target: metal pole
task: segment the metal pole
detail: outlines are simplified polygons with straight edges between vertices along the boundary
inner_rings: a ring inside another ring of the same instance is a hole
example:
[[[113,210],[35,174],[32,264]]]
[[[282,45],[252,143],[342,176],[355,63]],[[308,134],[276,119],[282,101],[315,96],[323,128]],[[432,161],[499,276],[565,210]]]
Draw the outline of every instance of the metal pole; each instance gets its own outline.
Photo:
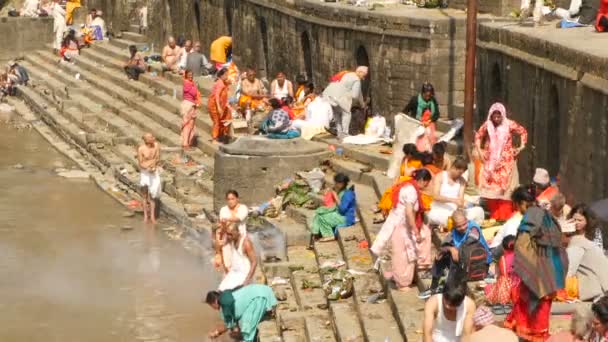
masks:
[[[477,22],[477,14],[478,0],[468,0],[467,9],[466,51],[465,78],[464,117],[464,122],[463,131],[465,154],[470,157],[473,134],[473,117],[475,93],[476,38]]]

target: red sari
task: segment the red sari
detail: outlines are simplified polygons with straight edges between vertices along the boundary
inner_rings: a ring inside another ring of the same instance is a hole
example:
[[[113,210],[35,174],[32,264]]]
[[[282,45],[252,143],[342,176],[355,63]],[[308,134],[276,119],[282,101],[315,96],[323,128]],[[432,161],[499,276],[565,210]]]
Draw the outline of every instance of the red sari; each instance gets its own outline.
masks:
[[[512,311],[507,317],[504,322],[504,326],[514,331],[519,337],[531,342],[545,342],[549,337],[549,322],[551,311],[552,297],[545,297],[539,300],[536,308],[533,312],[529,312],[530,292],[521,281],[518,286],[512,288],[512,296],[514,304]]]
[[[215,141],[220,137],[225,136],[229,134],[229,125],[224,125],[224,121],[231,120],[231,113],[228,104],[228,88],[224,80],[218,79],[215,83],[212,88],[211,94],[208,99],[208,110],[213,123],[212,132],[212,137]],[[220,116],[220,109],[223,114]],[[218,103],[219,101],[219,109],[218,107]]]

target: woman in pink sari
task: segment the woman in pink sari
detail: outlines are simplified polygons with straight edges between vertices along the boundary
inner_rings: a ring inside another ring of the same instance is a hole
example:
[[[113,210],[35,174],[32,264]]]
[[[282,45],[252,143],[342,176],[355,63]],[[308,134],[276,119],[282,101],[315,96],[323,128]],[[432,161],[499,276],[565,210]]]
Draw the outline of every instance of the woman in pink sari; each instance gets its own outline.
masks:
[[[480,180],[481,197],[485,199],[492,218],[503,221],[509,219],[513,212],[510,194],[519,183],[516,158],[525,147],[527,140],[527,132],[525,128],[516,122],[507,118],[507,112],[504,104],[496,102],[492,105],[489,111],[487,121],[482,124],[475,136],[475,145],[478,155],[482,156],[483,167]],[[518,148],[513,147],[512,137],[514,133],[519,135],[521,142]]]
[[[201,98],[199,90],[193,80],[193,73],[187,69],[184,75],[183,92],[183,100],[180,109],[182,117],[181,144],[184,150],[189,149],[193,144],[195,136],[195,123],[197,114],[196,112],[201,103]]]

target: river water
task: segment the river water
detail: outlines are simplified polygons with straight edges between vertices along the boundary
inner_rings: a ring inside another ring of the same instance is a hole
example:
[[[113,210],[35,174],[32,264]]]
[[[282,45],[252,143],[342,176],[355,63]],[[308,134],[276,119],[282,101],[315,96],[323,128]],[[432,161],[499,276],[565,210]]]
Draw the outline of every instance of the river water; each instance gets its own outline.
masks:
[[[142,224],[140,216],[129,218],[123,217],[124,208],[96,187],[92,181],[59,178],[53,171],[58,166],[72,167],[70,163],[33,130],[19,131],[0,123],[0,341],[90,342],[99,341],[205,341],[207,333],[218,321],[219,316],[201,301],[205,293],[217,284],[217,275],[208,262],[189,254],[178,241],[169,241],[161,231],[162,224],[156,230]],[[24,168],[14,168],[19,163]]]

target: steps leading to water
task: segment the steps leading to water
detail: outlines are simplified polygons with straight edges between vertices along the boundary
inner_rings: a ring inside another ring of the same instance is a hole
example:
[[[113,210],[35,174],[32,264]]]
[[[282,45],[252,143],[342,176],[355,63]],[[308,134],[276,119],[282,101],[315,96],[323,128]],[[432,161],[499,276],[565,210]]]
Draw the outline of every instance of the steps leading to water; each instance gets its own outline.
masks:
[[[45,50],[29,55],[24,63],[31,71],[32,85],[20,89],[19,94],[32,110],[66,139],[74,142],[84,154],[90,155],[97,167],[132,189],[137,189],[138,174],[135,150],[144,132],[151,132],[158,138],[163,154],[165,192],[161,198],[163,211],[185,218],[185,207],[196,205],[199,212],[212,211],[213,175],[213,157],[218,148],[209,142],[211,123],[204,107],[197,120],[198,148],[187,153],[192,163],[187,165],[176,160],[179,155],[181,120],[179,113],[181,85],[179,76],[147,73],[142,75],[139,82],[127,80],[122,69],[128,54],[126,47],[132,44],[145,45],[145,38],[131,31],[110,42],[99,42],[84,50],[74,64],[59,62],[59,58]],[[265,341],[386,341],[420,340],[423,302],[416,297],[418,291],[401,292],[390,289],[383,277],[373,272],[371,255],[367,249],[358,247],[359,242],[365,240],[371,243],[381,226],[373,223],[373,216],[369,209],[377,202],[382,193],[393,182],[382,173],[387,168],[390,157],[373,149],[343,145],[344,157],[335,155],[330,162],[334,171],[347,173],[355,184],[359,203],[358,224],[340,231],[340,238],[335,242],[315,243],[313,251],[306,250],[305,240],[313,212],[302,208],[289,208],[278,224],[288,237],[287,259],[278,263],[262,264],[260,268],[269,282],[276,276],[289,278],[289,283],[274,287],[275,291],[284,293],[286,298],[278,305],[276,321],[260,324],[260,340]],[[348,299],[328,302],[321,288],[302,289],[303,282],[321,285],[324,276],[320,266],[324,261],[345,260],[345,268],[355,271],[355,294]],[[385,292],[388,300],[368,304],[367,298],[377,292]],[[333,145],[341,145],[332,137],[319,137],[318,141]],[[203,83],[203,95],[208,94],[212,81]]]

